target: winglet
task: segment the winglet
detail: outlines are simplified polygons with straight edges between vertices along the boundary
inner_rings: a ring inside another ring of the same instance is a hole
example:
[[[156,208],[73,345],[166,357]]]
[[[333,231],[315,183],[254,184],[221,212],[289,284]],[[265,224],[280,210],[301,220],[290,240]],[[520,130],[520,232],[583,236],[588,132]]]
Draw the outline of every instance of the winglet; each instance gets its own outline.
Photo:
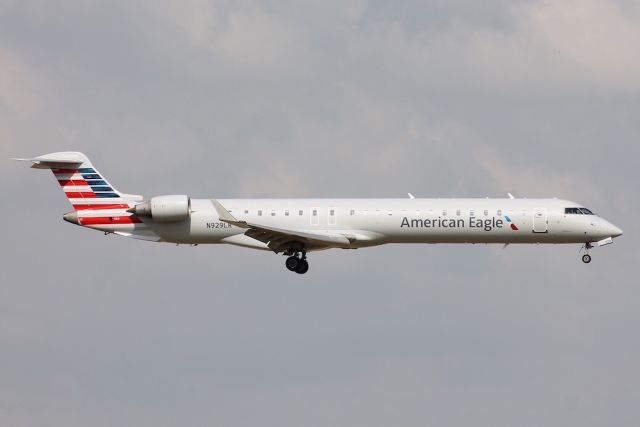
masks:
[[[415,199],[415,196],[411,193],[407,193],[410,199]]]
[[[219,216],[219,219],[224,222],[230,223],[230,224],[242,227],[246,227],[247,224],[246,221],[240,221],[235,218],[226,208],[215,199],[211,199],[212,204],[216,210]]]
[[[515,199],[515,198],[511,193],[507,193],[508,197],[511,199]]]

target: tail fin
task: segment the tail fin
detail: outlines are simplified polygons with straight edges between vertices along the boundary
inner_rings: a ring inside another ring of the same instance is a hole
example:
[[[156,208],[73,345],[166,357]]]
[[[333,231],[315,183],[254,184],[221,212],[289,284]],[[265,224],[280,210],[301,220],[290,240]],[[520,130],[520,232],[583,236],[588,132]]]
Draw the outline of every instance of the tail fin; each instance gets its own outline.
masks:
[[[112,186],[101,173],[94,168],[87,156],[78,152],[57,152],[29,159],[15,159],[33,162],[32,168],[43,169],[51,169],[57,181],[75,210],[126,209],[134,205],[134,203],[142,200],[142,196],[135,196],[121,193]]]

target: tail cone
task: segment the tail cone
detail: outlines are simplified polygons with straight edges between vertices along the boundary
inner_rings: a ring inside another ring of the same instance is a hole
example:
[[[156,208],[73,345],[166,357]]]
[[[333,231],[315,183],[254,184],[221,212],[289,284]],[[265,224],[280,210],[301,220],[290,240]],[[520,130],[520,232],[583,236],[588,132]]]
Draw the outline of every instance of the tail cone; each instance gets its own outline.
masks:
[[[63,216],[63,219],[68,222],[76,225],[80,225],[79,224],[78,214],[77,211],[73,211],[68,213]]]

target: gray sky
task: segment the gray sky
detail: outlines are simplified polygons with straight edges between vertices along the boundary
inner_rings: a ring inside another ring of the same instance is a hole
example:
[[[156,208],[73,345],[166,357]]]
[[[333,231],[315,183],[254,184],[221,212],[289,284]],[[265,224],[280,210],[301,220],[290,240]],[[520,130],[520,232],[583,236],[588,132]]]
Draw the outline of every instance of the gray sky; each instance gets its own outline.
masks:
[[[640,156],[640,5],[630,0],[501,1],[443,0],[392,2],[355,0],[313,2],[101,1],[0,1],[0,157],[29,156],[64,150],[84,151],[121,191],[147,195],[187,193],[194,197],[403,197],[408,190],[419,196],[556,196],[582,202],[626,231],[615,245],[596,250],[590,266],[580,263],[576,247],[397,246],[311,254],[311,272],[302,278],[286,271],[280,256],[225,246],[175,247],[116,238],[65,224],[60,216],[70,209],[50,174],[3,160],[0,175],[4,244],[0,246],[0,422],[12,426],[174,426],[195,425],[328,426],[469,426],[630,426],[640,422],[640,355],[637,265],[638,160]]]

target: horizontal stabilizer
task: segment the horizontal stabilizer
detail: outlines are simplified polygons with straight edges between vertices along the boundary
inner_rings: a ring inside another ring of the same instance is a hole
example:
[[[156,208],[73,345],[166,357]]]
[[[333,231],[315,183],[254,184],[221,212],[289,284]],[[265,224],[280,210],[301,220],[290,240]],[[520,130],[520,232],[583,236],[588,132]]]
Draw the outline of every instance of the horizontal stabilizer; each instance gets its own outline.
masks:
[[[12,160],[31,162],[32,164],[31,168],[44,169],[55,169],[76,168],[82,164],[88,162],[88,159],[82,153],[74,152],[63,152],[59,153],[54,153],[32,158],[15,158]]]
[[[108,207],[112,209],[126,209],[143,200],[142,196],[121,193],[94,167],[88,157],[80,152],[65,151],[46,154],[31,158],[19,158],[14,160],[23,161],[32,163],[32,168],[51,170],[59,186],[75,210],[100,209]]]

